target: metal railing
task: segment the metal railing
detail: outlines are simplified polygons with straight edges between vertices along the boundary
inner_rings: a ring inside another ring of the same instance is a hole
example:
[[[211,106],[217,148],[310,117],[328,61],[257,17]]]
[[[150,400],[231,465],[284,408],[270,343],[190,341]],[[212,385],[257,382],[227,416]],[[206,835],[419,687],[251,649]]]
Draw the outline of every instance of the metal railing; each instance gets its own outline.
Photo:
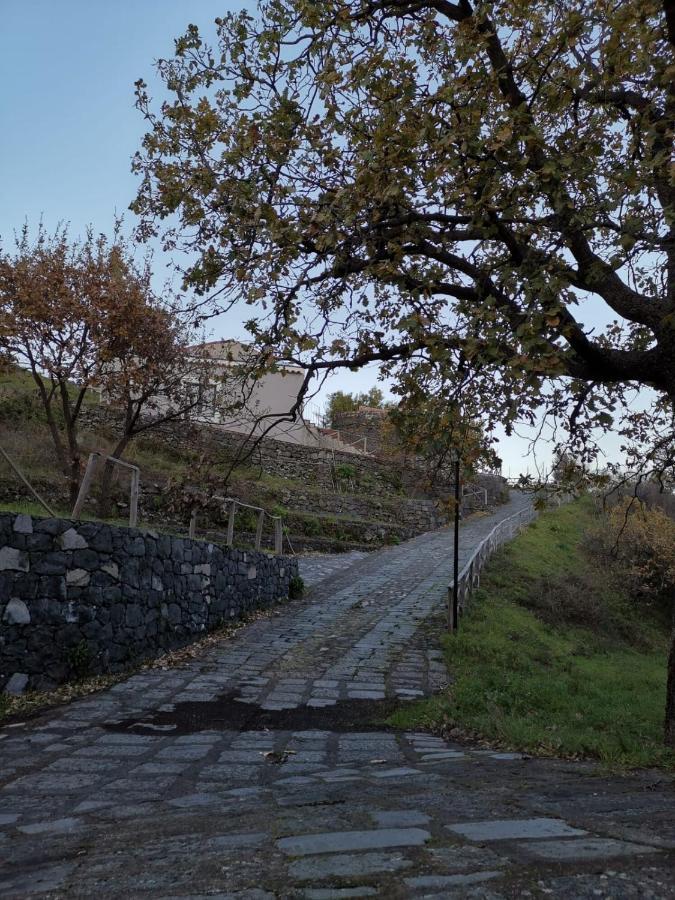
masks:
[[[269,514],[263,508],[245,503],[234,498],[226,497],[221,502],[229,507],[226,537],[226,545],[231,548],[234,543],[235,524],[236,512],[238,507],[252,510],[258,513],[257,519],[254,548],[257,552],[261,549],[265,518],[272,520],[274,527],[274,555],[282,555],[283,543],[283,528],[282,517]],[[189,538],[196,539],[198,514],[196,507],[192,511],[189,528]]]
[[[82,513],[85,502],[89,493],[96,470],[102,464],[106,463],[123,468],[131,473],[129,512],[129,527],[133,528],[137,527],[138,519],[138,506],[140,487],[140,469],[136,466],[99,451],[96,451],[90,454],[87,465],[72,512],[72,518],[78,521]]]
[[[480,586],[480,577],[481,571],[489,558],[500,546],[513,538],[522,528],[536,517],[537,513],[533,506],[528,506],[500,521],[478,545],[459,573],[457,581],[457,592],[456,605],[454,595],[454,585],[448,586],[448,629],[452,631],[457,630],[459,617],[464,611],[471,593]],[[454,613],[457,609],[457,620]]]
[[[462,486],[462,500],[467,499],[474,500],[472,499],[478,497],[482,508],[487,508],[488,504],[488,494],[487,489],[477,486],[479,485],[469,484]],[[476,508],[472,503],[470,508],[472,509]]]
[[[353,448],[367,454],[367,436],[362,436],[355,439],[348,439],[342,434],[340,430],[329,427],[323,427],[319,429],[323,435],[327,437],[335,440],[342,444],[345,448]]]

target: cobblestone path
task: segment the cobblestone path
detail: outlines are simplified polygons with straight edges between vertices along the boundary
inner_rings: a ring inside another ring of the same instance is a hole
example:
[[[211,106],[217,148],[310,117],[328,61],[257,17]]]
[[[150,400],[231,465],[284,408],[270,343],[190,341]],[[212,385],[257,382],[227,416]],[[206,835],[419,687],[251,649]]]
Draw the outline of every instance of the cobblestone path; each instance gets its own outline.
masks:
[[[306,586],[310,587],[341,571],[367,556],[367,551],[350,551],[345,553],[334,554],[316,553],[298,557],[300,572]]]
[[[342,559],[339,569],[316,583],[307,598],[284,606],[275,616],[254,622],[181,668],[146,670],[104,692],[0,732],[0,897],[107,898],[326,898],[377,897],[386,898],[675,897],[675,796],[671,778],[654,772],[608,777],[591,764],[529,759],[520,755],[455,745],[424,733],[391,733],[377,725],[391,706],[442,687],[447,679],[438,644],[451,565],[451,533],[445,529],[355,560]],[[463,524],[463,557],[497,521],[525,501],[515,496],[507,508]]]

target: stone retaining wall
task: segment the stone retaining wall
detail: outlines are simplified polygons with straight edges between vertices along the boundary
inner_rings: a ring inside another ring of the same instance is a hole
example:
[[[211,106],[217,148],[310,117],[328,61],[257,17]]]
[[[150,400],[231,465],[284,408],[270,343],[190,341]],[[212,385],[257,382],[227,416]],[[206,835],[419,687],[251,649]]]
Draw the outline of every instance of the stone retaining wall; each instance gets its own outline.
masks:
[[[285,494],[280,500],[292,510],[310,510],[313,514],[322,513],[335,516],[338,520],[342,518],[356,519],[395,526],[405,532],[408,537],[439,527],[447,523],[447,512],[432,501],[416,500],[400,497],[390,500],[378,497],[374,498],[352,494],[335,494],[299,493],[289,499]]]
[[[341,439],[348,442],[360,442],[365,438],[367,451],[372,454],[378,455],[384,451],[389,450],[393,433],[393,427],[387,428],[388,420],[388,414],[386,410],[363,407],[358,410],[337,413],[333,418],[332,427],[339,431]]]
[[[258,468],[266,474],[294,480],[330,494],[342,491],[388,500],[406,497],[413,500],[446,500],[454,494],[453,480],[438,479],[433,487],[426,485],[426,472],[412,460],[385,459],[344,451],[332,451],[266,438],[261,440],[243,464],[254,470]],[[216,427],[181,421],[161,424],[148,433],[147,438],[154,446],[163,445],[168,450],[202,454],[221,461],[234,459],[245,440],[244,436]],[[82,424],[96,430],[114,424],[121,414],[111,407],[88,407],[82,414]],[[479,475],[473,480],[488,489],[489,503],[502,502],[506,481],[499,475]]]
[[[250,452],[244,452],[241,465],[254,470],[259,467],[265,473],[310,484],[314,487],[329,491],[334,491],[334,467],[348,467],[356,480],[367,479],[369,494],[390,497],[394,489],[392,485],[397,479],[390,469],[371,457],[345,451],[333,451],[273,439],[265,437]],[[155,446],[163,446],[171,452],[197,453],[222,462],[230,461],[241,454],[241,449],[246,443],[246,437],[240,433],[227,431],[220,427],[180,421],[158,424],[145,438]],[[115,431],[120,412],[108,406],[86,408],[81,415],[83,427],[88,427],[95,431],[111,427]]]
[[[284,557],[273,557],[261,553],[222,548],[213,544],[93,522],[79,522],[0,513],[0,687],[17,694],[27,688],[47,689],[80,675],[120,671],[130,664],[187,644],[214,627],[256,609],[267,607],[288,596],[290,579],[297,574],[297,562]]]

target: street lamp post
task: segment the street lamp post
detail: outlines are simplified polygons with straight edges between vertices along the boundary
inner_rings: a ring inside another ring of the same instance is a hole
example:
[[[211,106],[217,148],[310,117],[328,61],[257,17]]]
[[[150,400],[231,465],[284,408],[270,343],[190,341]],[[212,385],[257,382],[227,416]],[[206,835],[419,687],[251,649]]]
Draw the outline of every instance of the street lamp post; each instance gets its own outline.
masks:
[[[455,492],[454,527],[454,569],[451,624],[451,629],[454,633],[458,630],[459,620],[459,530],[461,491],[460,482],[460,456],[458,450],[455,454],[454,468]]]

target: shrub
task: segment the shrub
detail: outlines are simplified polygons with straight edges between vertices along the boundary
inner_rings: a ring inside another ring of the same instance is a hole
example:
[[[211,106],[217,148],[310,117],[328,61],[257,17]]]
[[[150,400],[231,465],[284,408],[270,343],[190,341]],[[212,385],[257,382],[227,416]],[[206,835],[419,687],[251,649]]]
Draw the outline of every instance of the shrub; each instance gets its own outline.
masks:
[[[605,555],[618,561],[621,567],[626,586],[635,599],[646,603],[670,605],[675,589],[675,522],[661,509],[648,507],[639,500],[624,500],[613,508],[608,516],[609,528],[595,535],[598,546]]]
[[[349,479],[354,477],[356,473],[356,469],[353,465],[345,463],[340,463],[335,466],[335,474],[337,478],[342,479]]]
[[[303,533],[307,536],[316,536],[320,534],[322,530],[320,523],[317,519],[307,519],[303,521],[302,526]]]
[[[5,396],[0,396],[0,421],[8,423],[22,424],[27,421],[43,421],[44,417],[38,401],[32,394],[12,394]]]
[[[303,596],[305,586],[302,577],[296,575],[291,577],[289,584],[289,599],[297,599]]]

